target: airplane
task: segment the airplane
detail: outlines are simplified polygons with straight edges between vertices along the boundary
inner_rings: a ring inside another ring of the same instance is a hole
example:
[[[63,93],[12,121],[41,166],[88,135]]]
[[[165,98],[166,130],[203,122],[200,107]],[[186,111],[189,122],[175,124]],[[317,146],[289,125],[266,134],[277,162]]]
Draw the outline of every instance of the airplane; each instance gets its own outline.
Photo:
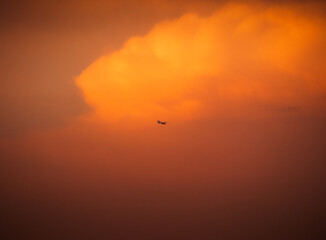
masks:
[[[163,122],[159,120],[157,120],[158,125],[159,124],[166,125],[167,122],[165,122],[167,121]]]

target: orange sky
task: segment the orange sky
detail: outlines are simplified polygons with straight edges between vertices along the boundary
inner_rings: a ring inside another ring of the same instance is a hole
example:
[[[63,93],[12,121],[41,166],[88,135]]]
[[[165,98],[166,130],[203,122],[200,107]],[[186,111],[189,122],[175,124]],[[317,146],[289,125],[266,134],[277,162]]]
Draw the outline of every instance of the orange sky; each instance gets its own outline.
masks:
[[[325,148],[326,92],[324,57],[326,53],[325,6],[321,1],[188,1],[157,0],[153,1],[40,1],[33,0],[5,4],[0,18],[1,82],[0,97],[1,101],[0,148],[2,208],[7,221],[5,236],[9,234],[15,239],[273,239],[295,239],[319,234],[318,218],[325,198],[323,193]],[[156,120],[168,121],[166,126],[157,125]]]

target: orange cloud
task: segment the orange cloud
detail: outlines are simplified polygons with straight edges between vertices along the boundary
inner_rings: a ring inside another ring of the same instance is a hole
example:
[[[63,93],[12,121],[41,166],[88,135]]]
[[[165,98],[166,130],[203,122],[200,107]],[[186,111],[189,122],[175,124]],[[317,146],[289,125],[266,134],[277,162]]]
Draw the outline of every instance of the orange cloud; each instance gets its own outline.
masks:
[[[325,95],[326,85],[323,79],[326,75],[319,61],[323,50],[321,47],[325,42],[324,20],[319,17],[303,14],[301,9],[293,6],[274,6],[246,4],[228,4],[208,17],[201,17],[195,14],[186,14],[177,20],[160,22],[147,35],[131,37],[120,50],[102,57],[89,66],[75,81],[82,88],[86,102],[94,108],[96,120],[115,121],[126,119],[163,119],[183,121],[189,119],[208,117],[242,115],[265,115],[269,108],[276,110],[298,109],[314,103],[314,97]]]

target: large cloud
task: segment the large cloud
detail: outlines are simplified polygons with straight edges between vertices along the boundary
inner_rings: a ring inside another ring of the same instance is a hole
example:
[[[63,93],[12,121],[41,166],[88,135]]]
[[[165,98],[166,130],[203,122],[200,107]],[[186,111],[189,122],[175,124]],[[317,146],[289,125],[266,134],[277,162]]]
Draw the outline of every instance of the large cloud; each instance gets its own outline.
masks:
[[[240,116],[265,115],[275,111],[283,111],[303,109],[307,106],[315,105],[316,98],[325,95],[325,71],[319,61],[326,48],[322,47],[325,42],[324,22],[318,14],[312,15],[311,11],[303,12],[311,7],[307,4],[299,7],[285,5],[279,6],[244,4],[229,4],[207,17],[200,17],[194,14],[186,14],[177,20],[160,22],[147,35],[131,37],[120,50],[98,59],[77,78],[77,83],[83,90],[86,101],[95,109],[97,118],[107,121],[114,121],[124,119],[153,119],[158,118],[174,120],[182,120],[212,116]]]

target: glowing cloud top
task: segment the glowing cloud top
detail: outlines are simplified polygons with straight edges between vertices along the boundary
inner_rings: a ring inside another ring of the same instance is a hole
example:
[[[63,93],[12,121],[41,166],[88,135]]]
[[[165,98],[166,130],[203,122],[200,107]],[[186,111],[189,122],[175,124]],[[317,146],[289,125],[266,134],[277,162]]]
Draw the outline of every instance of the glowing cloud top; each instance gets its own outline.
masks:
[[[315,97],[324,96],[326,87],[324,79],[326,75],[320,60],[324,48],[320,47],[325,43],[324,19],[320,17],[302,13],[302,8],[283,6],[276,7],[261,5],[230,4],[217,10],[210,17],[203,17],[193,14],[186,14],[178,19],[159,23],[145,36],[131,37],[120,50],[102,57],[89,66],[75,81],[82,88],[86,102],[94,107],[96,118],[107,121],[115,121],[123,119],[154,119],[158,118],[182,121],[195,118],[242,115],[240,116],[259,116],[269,114],[269,110],[303,109],[307,106],[318,105]]]

